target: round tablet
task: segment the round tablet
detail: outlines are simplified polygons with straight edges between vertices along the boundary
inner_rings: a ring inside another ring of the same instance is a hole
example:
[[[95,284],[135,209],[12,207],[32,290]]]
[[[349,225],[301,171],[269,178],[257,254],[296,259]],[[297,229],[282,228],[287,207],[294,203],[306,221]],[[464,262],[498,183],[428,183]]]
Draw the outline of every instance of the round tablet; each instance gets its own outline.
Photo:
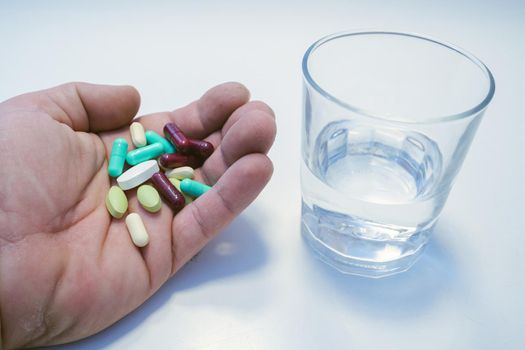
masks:
[[[117,182],[119,186],[122,190],[127,190],[135,187],[143,183],[152,177],[151,176],[160,170],[156,160],[149,160],[138,164],[132,167],[125,172],[117,178]]]
[[[156,189],[150,185],[141,185],[137,191],[137,197],[139,202],[143,208],[150,212],[154,213],[160,210],[161,206],[161,201],[160,196]]]

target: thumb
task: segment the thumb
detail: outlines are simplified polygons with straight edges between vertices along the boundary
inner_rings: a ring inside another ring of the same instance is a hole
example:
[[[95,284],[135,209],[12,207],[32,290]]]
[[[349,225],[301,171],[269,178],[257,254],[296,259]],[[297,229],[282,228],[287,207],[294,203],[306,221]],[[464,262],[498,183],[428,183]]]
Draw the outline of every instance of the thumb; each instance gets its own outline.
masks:
[[[140,105],[140,96],[137,90],[130,86],[122,86],[100,85],[78,82],[65,84],[55,87],[18,96],[6,101],[6,105],[12,108],[26,108],[30,106],[43,110],[54,119],[66,124],[76,131],[97,132],[115,129],[128,124],[136,114]]]

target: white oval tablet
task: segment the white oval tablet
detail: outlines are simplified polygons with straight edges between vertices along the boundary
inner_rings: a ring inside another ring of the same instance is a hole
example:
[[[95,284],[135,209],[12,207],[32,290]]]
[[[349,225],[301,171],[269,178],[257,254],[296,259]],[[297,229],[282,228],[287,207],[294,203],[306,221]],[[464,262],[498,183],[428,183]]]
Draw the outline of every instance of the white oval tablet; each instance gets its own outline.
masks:
[[[138,164],[132,167],[125,172],[116,179],[119,186],[122,190],[127,190],[135,187],[141,184],[150,179],[153,174],[160,171],[159,167],[156,160],[149,160]]]
[[[173,169],[169,170],[164,174],[168,177],[176,178],[177,179],[181,180],[187,178],[192,179],[194,175],[194,169],[188,166],[182,166],[184,167],[180,167]]]
[[[127,227],[130,235],[134,244],[138,247],[143,247],[147,245],[149,241],[149,236],[142,220],[140,216],[136,213],[131,213],[126,217],[125,222]]]

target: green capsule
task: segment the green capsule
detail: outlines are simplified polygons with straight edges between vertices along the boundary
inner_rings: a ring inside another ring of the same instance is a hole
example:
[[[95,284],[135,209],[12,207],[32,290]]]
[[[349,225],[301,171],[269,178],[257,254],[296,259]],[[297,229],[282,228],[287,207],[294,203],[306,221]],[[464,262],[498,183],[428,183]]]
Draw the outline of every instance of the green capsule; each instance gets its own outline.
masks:
[[[184,193],[192,196],[197,197],[205,193],[209,190],[211,189],[211,187],[196,181],[186,178],[181,181],[180,184],[181,191]]]
[[[126,157],[127,150],[128,148],[128,144],[126,140],[122,138],[116,138],[113,143],[109,161],[108,170],[108,174],[112,177],[117,177],[121,175],[123,170]]]
[[[159,143],[163,145],[164,149],[164,153],[175,153],[176,151],[175,147],[165,138],[153,131],[149,130],[145,132],[146,140],[148,144]]]
[[[164,153],[164,148],[161,143],[155,143],[133,150],[128,153],[126,157],[126,161],[132,166],[157,157]]]

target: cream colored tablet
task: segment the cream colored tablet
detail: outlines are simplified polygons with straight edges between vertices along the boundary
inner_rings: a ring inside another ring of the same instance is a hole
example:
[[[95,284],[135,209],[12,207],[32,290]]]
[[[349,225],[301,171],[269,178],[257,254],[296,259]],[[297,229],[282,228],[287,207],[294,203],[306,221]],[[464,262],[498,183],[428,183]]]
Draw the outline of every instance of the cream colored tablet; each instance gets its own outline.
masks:
[[[147,231],[141,218],[138,213],[131,213],[126,217],[125,222],[132,240],[134,244],[138,247],[142,247],[146,246],[149,242],[149,237]]]
[[[138,122],[133,122],[130,126],[130,128],[131,138],[134,145],[138,148],[145,146],[147,143],[146,137],[145,135],[145,131],[142,125]]]

